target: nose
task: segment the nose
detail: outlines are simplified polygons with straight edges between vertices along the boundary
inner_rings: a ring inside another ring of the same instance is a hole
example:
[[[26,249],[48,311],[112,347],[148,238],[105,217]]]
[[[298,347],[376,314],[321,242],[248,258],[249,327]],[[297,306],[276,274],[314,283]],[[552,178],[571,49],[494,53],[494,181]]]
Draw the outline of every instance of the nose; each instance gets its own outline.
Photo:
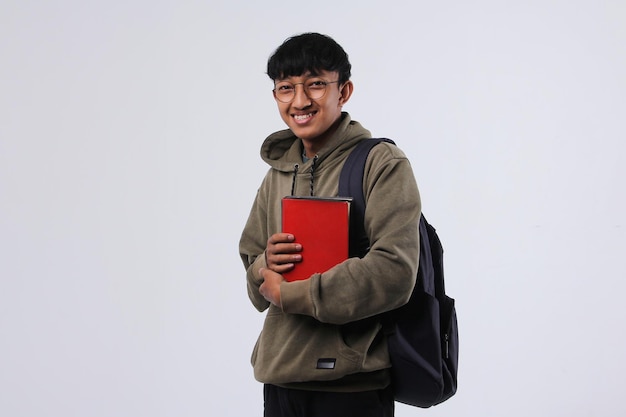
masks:
[[[311,103],[311,99],[307,95],[303,84],[300,83],[295,85],[294,97],[293,104],[296,108],[303,108],[308,107]]]

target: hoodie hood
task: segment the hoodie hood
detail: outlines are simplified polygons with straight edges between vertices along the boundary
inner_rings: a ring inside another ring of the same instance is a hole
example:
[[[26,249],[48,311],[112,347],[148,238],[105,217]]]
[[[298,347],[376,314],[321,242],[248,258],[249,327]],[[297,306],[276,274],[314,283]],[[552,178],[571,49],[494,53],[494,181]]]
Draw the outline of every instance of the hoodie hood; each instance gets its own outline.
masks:
[[[302,153],[303,149],[301,140],[294,135],[291,130],[287,129],[276,132],[266,138],[261,147],[261,158],[274,169],[284,172],[294,172],[294,165],[303,165],[302,158]],[[371,137],[371,133],[359,123],[350,119],[349,113],[343,112],[341,117],[341,121],[334,134],[320,151],[316,158],[307,163],[314,164],[318,166],[330,155],[336,152],[342,153],[351,148],[359,141]]]

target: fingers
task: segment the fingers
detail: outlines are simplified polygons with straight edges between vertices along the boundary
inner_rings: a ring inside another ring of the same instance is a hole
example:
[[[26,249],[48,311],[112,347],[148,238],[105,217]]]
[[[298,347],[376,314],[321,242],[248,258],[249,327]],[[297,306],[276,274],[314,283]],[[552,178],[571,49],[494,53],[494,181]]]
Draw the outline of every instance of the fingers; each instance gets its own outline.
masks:
[[[294,268],[296,263],[301,261],[301,258],[293,262],[281,263],[275,263],[270,261],[269,265],[268,263],[268,268],[275,272],[282,274],[287,272]]]
[[[295,254],[268,254],[267,259],[267,264],[270,269],[274,271],[279,273],[283,273],[292,269],[295,265],[295,263],[301,262],[303,256],[297,253]]]
[[[267,248],[268,252],[272,255],[283,254],[291,254],[299,252],[302,250],[302,246],[298,243],[295,242],[295,238],[292,234],[279,233],[271,236],[268,240],[267,244]]]
[[[286,233],[278,233],[271,235],[268,240],[268,246],[282,243],[286,243],[295,241],[295,239],[294,235]]]
[[[279,273],[283,273],[293,268],[295,263],[299,262],[303,259],[299,252],[302,250],[302,246],[298,243],[293,242],[295,239],[293,235],[285,233],[279,233],[271,236],[268,240],[266,251],[266,258],[267,266],[272,270]]]

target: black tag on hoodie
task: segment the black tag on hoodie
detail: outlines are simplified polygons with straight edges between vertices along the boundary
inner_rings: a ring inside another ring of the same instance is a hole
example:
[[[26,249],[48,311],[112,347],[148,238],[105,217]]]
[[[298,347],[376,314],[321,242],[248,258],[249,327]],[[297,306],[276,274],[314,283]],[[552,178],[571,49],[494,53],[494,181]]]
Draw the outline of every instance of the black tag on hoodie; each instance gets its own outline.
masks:
[[[317,362],[317,369],[334,369],[335,367],[336,359],[334,358],[319,358]]]

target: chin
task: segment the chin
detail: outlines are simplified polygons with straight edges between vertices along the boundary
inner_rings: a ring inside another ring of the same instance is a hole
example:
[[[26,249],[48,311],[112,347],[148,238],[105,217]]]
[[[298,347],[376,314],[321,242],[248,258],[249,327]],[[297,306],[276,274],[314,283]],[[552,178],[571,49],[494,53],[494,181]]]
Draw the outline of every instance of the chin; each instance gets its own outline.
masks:
[[[297,127],[290,127],[290,129],[294,134],[296,136],[301,139],[306,140],[310,140],[318,136],[309,129],[305,129],[295,126]]]

